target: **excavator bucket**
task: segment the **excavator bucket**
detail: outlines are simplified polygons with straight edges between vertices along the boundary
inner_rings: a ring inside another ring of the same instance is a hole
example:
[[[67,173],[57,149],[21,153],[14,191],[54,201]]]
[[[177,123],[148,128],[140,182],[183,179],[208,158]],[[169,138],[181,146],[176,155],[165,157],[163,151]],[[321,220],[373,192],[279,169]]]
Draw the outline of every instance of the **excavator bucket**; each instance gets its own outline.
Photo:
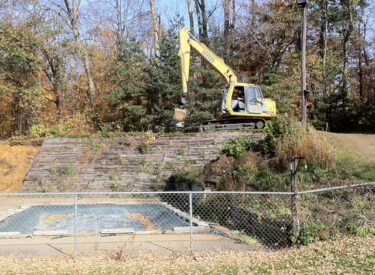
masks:
[[[173,122],[176,123],[177,126],[185,121],[185,119],[187,111],[186,109],[176,108],[174,110],[173,118]]]

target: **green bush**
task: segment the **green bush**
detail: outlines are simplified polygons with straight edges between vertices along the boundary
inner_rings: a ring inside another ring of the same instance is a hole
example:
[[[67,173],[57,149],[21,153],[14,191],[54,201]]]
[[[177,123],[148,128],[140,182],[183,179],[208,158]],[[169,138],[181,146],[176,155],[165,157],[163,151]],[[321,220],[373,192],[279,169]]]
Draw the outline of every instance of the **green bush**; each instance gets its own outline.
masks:
[[[244,136],[241,136],[236,138],[232,138],[231,143],[226,145],[222,148],[222,153],[227,155],[228,156],[232,156],[236,158],[243,156],[245,152],[250,151],[254,148],[255,144],[252,138]]]
[[[144,142],[140,143],[137,147],[138,151],[142,154],[147,154],[148,152],[148,144]]]
[[[255,179],[257,183],[257,190],[266,191],[289,191],[290,172],[288,170],[284,173],[278,173],[266,168],[259,170],[255,177]]]
[[[355,222],[355,218],[353,217],[347,217],[344,219],[344,223],[343,228],[345,231],[344,233],[349,233],[347,234],[355,235],[363,237],[365,237],[369,235],[375,235],[375,227],[371,226],[367,224],[359,225],[359,224]]]
[[[261,141],[262,151],[266,154],[270,155],[274,155],[276,152],[278,139],[292,134],[293,130],[292,129],[292,124],[290,119],[283,115],[279,115],[270,121],[268,121],[264,130],[265,137],[263,141]]]
[[[325,240],[329,238],[329,233],[327,233],[327,226],[323,223],[317,223],[319,224],[314,224],[307,226],[303,227],[300,231],[298,237],[297,235],[296,243],[302,245],[309,245],[309,244],[319,240]]]

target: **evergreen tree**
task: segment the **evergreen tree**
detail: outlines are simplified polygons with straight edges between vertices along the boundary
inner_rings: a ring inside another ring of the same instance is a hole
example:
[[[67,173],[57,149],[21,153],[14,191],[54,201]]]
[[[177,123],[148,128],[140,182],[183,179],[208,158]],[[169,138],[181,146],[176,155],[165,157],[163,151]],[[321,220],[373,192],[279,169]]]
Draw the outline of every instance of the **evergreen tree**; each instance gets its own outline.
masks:
[[[148,100],[144,83],[145,76],[144,72],[145,60],[145,56],[140,47],[140,44],[133,37],[127,41],[124,41],[121,46],[116,59],[113,65],[110,80],[114,87],[110,89],[109,98],[113,111],[111,115],[114,122],[120,125],[124,131],[137,130],[147,130],[152,118],[147,113],[147,107]]]
[[[148,99],[148,109],[151,116],[152,114],[153,124],[162,127],[166,127],[166,130],[171,130],[171,124],[174,108],[179,104],[182,93],[180,63],[178,52],[178,31],[183,25],[183,19],[178,16],[170,22],[170,26],[166,34],[161,39],[159,42],[159,48],[160,54],[159,58],[155,57],[151,60],[153,61],[145,67],[146,75],[145,81]]]
[[[191,73],[194,78],[190,80],[189,87],[189,98],[187,106],[188,112],[185,123],[185,131],[196,131],[203,122],[216,118],[220,111],[220,107],[222,92],[226,85],[218,73],[204,64],[203,65],[199,62],[199,58],[192,54],[192,57]]]

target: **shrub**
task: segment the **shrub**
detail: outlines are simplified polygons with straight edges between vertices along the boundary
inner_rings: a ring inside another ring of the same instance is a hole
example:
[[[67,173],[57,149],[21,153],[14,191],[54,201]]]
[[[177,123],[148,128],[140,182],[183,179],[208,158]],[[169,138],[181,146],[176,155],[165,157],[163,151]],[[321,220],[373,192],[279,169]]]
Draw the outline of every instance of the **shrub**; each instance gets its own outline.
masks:
[[[138,151],[142,154],[147,154],[148,152],[148,144],[144,142],[140,143],[137,147]]]
[[[47,124],[41,124],[33,125],[29,131],[29,137],[35,138],[36,137],[51,137],[56,136],[60,137],[65,136],[86,136],[93,132],[93,128],[91,124],[88,120],[85,114],[78,114],[68,117],[67,117],[63,123],[52,126]]]
[[[297,244],[306,245],[319,240],[325,240],[329,238],[329,233],[327,233],[327,226],[323,223],[319,223],[317,224],[313,224],[309,226],[303,227],[300,231],[298,236],[297,237],[296,242]]]
[[[141,154],[147,154],[149,150],[149,146],[156,142],[156,135],[151,133],[152,132],[147,132],[145,133],[144,133],[138,145],[137,144],[137,148]]]
[[[252,138],[244,136],[241,136],[236,138],[232,138],[231,143],[226,145],[222,148],[222,153],[227,155],[228,156],[232,156],[236,158],[243,156],[246,151],[250,151],[254,146],[254,142]]]
[[[268,123],[265,129],[265,139],[261,142],[262,152],[267,155],[276,157],[277,160],[281,168],[286,168],[292,157],[296,156],[305,158],[308,164],[315,164],[321,167],[332,167],[334,164],[334,155],[326,139],[320,135],[311,125],[303,125],[299,122],[295,120],[287,118],[286,116],[278,116]]]

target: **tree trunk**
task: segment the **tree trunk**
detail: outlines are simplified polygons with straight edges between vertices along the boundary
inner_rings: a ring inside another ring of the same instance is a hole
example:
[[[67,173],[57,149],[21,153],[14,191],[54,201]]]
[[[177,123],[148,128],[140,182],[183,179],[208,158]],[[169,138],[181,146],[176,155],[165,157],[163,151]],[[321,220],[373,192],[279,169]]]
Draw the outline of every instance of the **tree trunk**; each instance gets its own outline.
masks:
[[[194,36],[194,23],[193,12],[191,4],[191,0],[187,0],[188,11],[189,17],[190,27],[190,31]]]
[[[123,37],[124,30],[122,22],[123,22],[122,13],[122,0],[116,0],[116,5],[115,5],[117,21],[117,25],[116,40],[117,49],[120,50],[121,45]]]
[[[306,40],[307,33],[306,35],[307,29],[307,8],[305,5],[302,9],[302,25],[301,46],[301,101],[302,119],[301,117],[302,124],[306,124],[306,104],[305,91],[307,88],[306,66],[306,50],[307,38]]]
[[[67,14],[69,18],[70,23],[70,27],[72,31],[79,50],[80,50],[83,57],[85,72],[88,79],[88,91],[89,95],[90,105],[94,113],[96,112],[96,108],[95,104],[96,98],[96,89],[93,78],[92,74],[92,70],[90,58],[88,53],[82,42],[80,34],[78,28],[78,9],[80,4],[80,0],[78,0],[77,4],[75,0],[72,0],[72,6],[69,2],[69,0],[64,0],[65,5]]]
[[[324,10],[323,21],[321,26],[320,41],[320,49],[321,55],[323,59],[322,77],[323,79],[323,91],[324,97],[327,97],[327,88],[326,69],[326,64],[327,50],[327,46],[328,26],[328,20],[327,15],[328,5],[327,2],[323,8]]]
[[[232,36],[234,36],[233,34],[235,29],[236,17],[237,16],[236,11],[236,1],[234,0],[232,0],[232,21],[231,28]]]
[[[353,21],[352,6],[351,1],[340,0],[342,4],[346,10],[347,14],[348,17],[346,21],[345,26],[343,37],[343,61],[342,82],[342,95],[343,103],[344,107],[345,107],[347,95],[348,93],[348,71],[349,49],[349,43],[353,28]]]
[[[196,9],[197,17],[199,32],[199,37],[201,41],[207,44],[208,40],[208,35],[207,18],[205,2],[205,0],[195,0],[195,5]]]
[[[57,94],[56,93],[55,105],[56,103],[57,117],[58,123],[61,124],[62,122],[61,104],[60,96]]]
[[[368,54],[366,48],[365,43],[363,43],[363,47],[362,52],[363,50],[363,55],[366,66],[369,66],[370,65],[369,60]],[[364,40],[366,38],[367,34],[367,22],[364,22],[363,33]]]
[[[21,117],[21,111],[19,107],[20,103],[20,99],[18,93],[16,92],[12,94],[13,98],[13,109],[12,107],[13,115],[14,119],[12,132],[16,135],[20,135],[22,134]]]
[[[195,4],[197,19],[198,27],[198,31],[199,39],[202,40],[203,34],[203,27],[201,15],[199,4],[199,0],[195,0]]]
[[[201,5],[200,7],[202,15],[202,23],[203,31],[202,36],[203,34],[203,38],[205,41],[205,43],[207,43],[208,37],[208,20],[206,11],[205,0],[201,0]]]
[[[359,85],[359,93],[361,100],[363,96],[363,77],[362,58],[362,42],[361,29],[361,25],[359,21],[358,26],[358,40],[359,38],[358,45],[358,67]]]
[[[255,0],[251,0],[251,5],[250,9],[251,15],[251,31],[254,32],[255,30]]]
[[[157,16],[156,16],[154,0],[150,0],[151,17],[152,21],[153,29],[154,43],[155,55],[158,59],[160,57],[159,44],[159,28],[157,20]]]
[[[363,67],[363,54],[362,49],[364,49],[365,31],[365,24],[363,24],[364,26],[364,31],[362,34],[361,30],[361,26],[362,20],[358,20],[358,64],[359,84],[359,94],[362,101],[364,94],[364,86]],[[360,18],[364,18],[364,7],[362,4],[360,11]]]
[[[230,53],[230,27],[230,0],[224,0],[223,6],[224,8],[224,36],[225,50],[225,54],[227,58],[229,57]]]

